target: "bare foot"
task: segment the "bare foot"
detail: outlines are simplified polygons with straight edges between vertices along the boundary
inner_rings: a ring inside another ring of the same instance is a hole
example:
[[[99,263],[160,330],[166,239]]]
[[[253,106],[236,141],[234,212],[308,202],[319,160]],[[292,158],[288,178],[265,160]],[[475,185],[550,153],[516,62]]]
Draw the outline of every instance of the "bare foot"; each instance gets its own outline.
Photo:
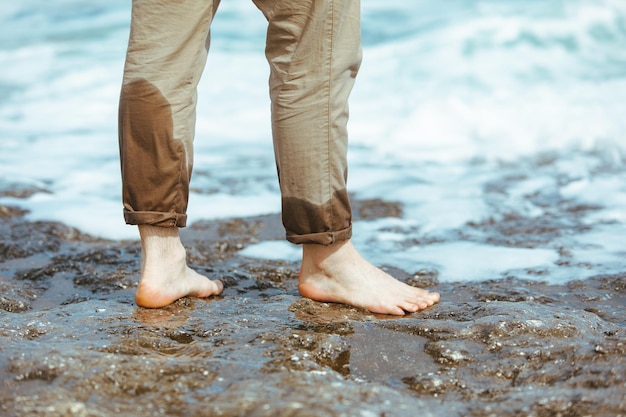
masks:
[[[303,245],[303,257],[299,280],[299,291],[302,296],[318,301],[327,302],[338,302],[366,309],[375,313],[398,315],[403,315],[407,312],[412,313],[426,308],[438,302],[440,298],[440,294],[410,286],[394,278],[365,260],[357,251],[350,240],[328,246],[316,245]]]
[[[218,280],[212,281],[189,268],[186,263],[186,252],[180,240],[178,227],[158,227],[146,225],[139,225],[142,248],[141,275],[135,298],[136,304],[142,307],[151,308],[164,307],[185,296],[207,297],[221,293],[224,285]]]

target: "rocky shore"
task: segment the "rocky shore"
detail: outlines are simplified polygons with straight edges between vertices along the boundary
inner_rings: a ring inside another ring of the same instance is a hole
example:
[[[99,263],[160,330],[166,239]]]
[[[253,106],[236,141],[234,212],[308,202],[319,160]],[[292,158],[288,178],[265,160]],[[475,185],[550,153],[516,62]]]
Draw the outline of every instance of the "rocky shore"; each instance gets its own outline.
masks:
[[[440,283],[435,270],[390,271],[411,284],[437,289],[442,295],[442,302],[426,311],[400,318],[376,315],[341,305],[312,302],[297,295],[297,264],[244,258],[237,251],[252,243],[283,238],[278,215],[193,224],[182,232],[191,265],[208,276],[226,282],[224,295],[208,299],[183,299],[164,309],[150,310],[135,307],[132,296],[138,279],[140,247],[137,242],[111,241],[94,238],[62,224],[26,221],[22,209],[0,206],[0,414],[4,416],[367,416],[626,416],[626,271],[557,285],[513,278],[469,283]],[[357,202],[356,209],[361,217],[387,216],[399,208],[378,200]]]

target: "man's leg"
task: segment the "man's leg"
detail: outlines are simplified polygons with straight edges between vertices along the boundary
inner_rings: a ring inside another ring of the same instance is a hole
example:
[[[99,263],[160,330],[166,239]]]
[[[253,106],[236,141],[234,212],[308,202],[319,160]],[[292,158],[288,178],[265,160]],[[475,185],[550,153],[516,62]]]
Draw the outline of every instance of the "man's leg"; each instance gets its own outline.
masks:
[[[348,100],[361,60],[360,27],[360,5],[358,0],[254,0],[269,21],[266,52],[270,68],[270,93],[272,101],[272,123],[277,166],[282,195],[283,221],[289,242],[303,244],[303,255],[299,286],[300,293],[304,296],[319,301],[339,302],[367,309],[373,312],[400,315],[425,308],[439,301],[439,294],[412,287],[397,280],[372,265],[360,256],[351,242],[351,209],[346,188],[347,170],[347,141]]]
[[[133,0],[130,38],[126,59],[119,111],[119,131],[123,192],[124,214],[127,223],[139,226],[142,248],[141,278],[136,295],[136,304],[146,307],[161,307],[187,295],[203,297],[221,293],[223,287],[220,281],[211,281],[187,267],[186,254],[179,237],[178,228],[186,225],[186,213],[192,167],[196,98],[196,88],[206,61],[210,24],[219,0],[189,0],[183,3],[154,0]]]

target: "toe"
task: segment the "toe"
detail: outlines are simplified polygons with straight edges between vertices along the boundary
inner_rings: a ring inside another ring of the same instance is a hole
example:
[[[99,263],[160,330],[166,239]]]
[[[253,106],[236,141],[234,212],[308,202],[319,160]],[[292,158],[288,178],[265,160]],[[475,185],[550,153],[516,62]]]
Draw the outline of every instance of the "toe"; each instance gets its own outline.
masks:
[[[410,313],[414,313],[421,309],[420,308],[417,304],[409,302],[406,302],[401,306],[403,310]]]
[[[223,283],[219,280],[214,280],[216,281],[213,281],[215,288],[215,293],[216,295],[221,293],[223,291],[224,287]]]
[[[387,313],[392,315],[401,316],[405,315],[406,314],[405,311],[409,311],[400,306],[395,306],[390,309],[389,309]]]
[[[427,299],[430,303],[429,305],[439,302],[440,298],[440,294],[436,292],[430,292]]]

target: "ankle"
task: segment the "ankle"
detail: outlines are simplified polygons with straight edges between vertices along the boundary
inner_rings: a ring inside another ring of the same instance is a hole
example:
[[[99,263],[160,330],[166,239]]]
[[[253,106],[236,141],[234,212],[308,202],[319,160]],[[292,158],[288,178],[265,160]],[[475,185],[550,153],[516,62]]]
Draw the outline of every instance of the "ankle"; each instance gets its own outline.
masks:
[[[350,249],[352,244],[350,240],[333,243],[327,246],[315,244],[311,244],[303,245],[303,253],[300,274],[300,280],[304,281],[310,278],[321,277],[330,278],[337,277],[342,275],[342,268],[351,263],[352,259]]]
[[[154,240],[165,239],[180,239],[179,235],[179,231],[178,227],[163,227],[148,225],[139,225],[138,229],[142,243],[145,242],[147,243]]]
[[[341,256],[352,243],[348,240],[344,241],[336,242],[330,245],[308,244],[303,244],[303,262],[306,262],[318,268],[322,268],[325,263],[331,262],[337,257]]]
[[[151,262],[161,260],[166,260],[173,263],[184,262],[186,259],[186,251],[180,239],[178,227],[158,227],[146,225],[140,225],[139,230],[141,239],[142,255],[145,259]]]

